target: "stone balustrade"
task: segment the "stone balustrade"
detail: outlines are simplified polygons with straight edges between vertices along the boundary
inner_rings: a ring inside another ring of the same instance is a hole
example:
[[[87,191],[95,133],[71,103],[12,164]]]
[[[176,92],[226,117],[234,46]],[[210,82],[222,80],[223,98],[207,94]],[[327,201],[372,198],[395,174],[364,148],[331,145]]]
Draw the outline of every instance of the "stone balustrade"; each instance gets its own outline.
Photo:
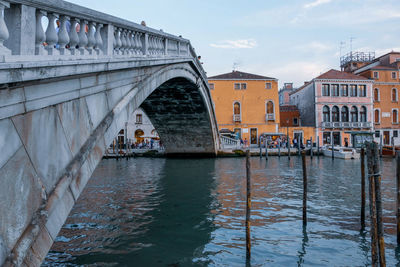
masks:
[[[115,58],[136,57],[191,57],[204,76],[205,74],[189,41],[189,40],[122,19],[61,0],[0,0],[0,40],[0,62],[12,62],[42,60],[65,60],[90,59],[111,57]],[[47,24],[46,29],[42,26]]]

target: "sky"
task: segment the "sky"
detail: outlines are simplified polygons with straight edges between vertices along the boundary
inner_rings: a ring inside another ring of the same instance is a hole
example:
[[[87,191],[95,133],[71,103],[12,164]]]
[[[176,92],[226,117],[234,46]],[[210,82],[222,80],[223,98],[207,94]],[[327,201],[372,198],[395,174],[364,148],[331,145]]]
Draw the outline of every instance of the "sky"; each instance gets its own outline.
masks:
[[[149,1],[123,0],[71,0],[69,1],[86,7],[138,23],[144,20],[149,27],[185,37],[190,40],[198,55],[201,55],[203,66],[208,76],[218,75],[236,70],[277,78],[280,87],[286,82],[293,82],[295,86],[300,86],[307,81],[330,69],[340,69],[340,56],[352,51],[374,52],[379,56],[392,51],[400,51],[400,0],[253,0],[249,1],[237,0],[204,0],[200,1],[184,0],[153,0]]]

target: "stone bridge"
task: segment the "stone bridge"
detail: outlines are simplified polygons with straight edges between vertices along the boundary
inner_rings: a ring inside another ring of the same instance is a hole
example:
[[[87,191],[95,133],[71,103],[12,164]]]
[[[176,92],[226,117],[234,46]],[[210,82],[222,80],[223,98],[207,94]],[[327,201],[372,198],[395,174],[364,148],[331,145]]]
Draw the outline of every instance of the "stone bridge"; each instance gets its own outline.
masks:
[[[185,39],[102,13],[60,0],[0,0],[0,15],[0,150],[0,266],[39,266],[47,253],[69,213],[106,149],[136,109],[141,106],[148,115],[163,141],[167,155],[192,154],[214,156],[220,147],[215,117],[206,76],[189,41]]]

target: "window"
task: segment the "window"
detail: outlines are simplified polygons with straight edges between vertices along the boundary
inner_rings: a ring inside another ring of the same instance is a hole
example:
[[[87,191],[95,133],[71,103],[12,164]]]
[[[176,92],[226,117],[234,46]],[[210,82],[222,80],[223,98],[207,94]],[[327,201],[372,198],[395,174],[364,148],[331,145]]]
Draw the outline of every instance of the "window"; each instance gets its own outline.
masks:
[[[397,102],[398,100],[397,89],[396,88],[392,88],[392,100],[393,102]]]
[[[330,122],[330,111],[328,106],[324,106],[323,109],[323,122]]]
[[[266,90],[267,89],[271,89],[272,88],[272,84],[269,82],[268,81],[265,85]]]
[[[349,111],[347,106],[343,106],[341,109],[341,121],[344,122],[348,122],[349,120]]]
[[[234,83],[234,89],[237,90],[243,90],[247,89],[247,84],[245,83]]]
[[[348,94],[348,85],[341,85],[341,92],[342,96],[346,96],[347,98]]]
[[[380,137],[380,131],[375,131],[375,137],[378,138]]]
[[[245,83],[241,83],[241,89],[243,90],[247,89],[247,84]]]
[[[240,115],[241,111],[240,107],[240,103],[239,102],[235,102],[234,105],[234,114],[236,115]]]
[[[367,96],[366,89],[366,85],[359,85],[359,96],[361,97],[365,97]]]
[[[350,85],[350,96],[353,97],[357,97],[357,85]]]
[[[266,118],[267,122],[268,120],[272,120],[276,119],[274,117],[274,103],[272,101],[268,101],[266,105]]]
[[[210,90],[214,90],[214,83],[209,83],[209,86]]]
[[[357,107],[353,106],[352,105],[351,112],[351,121],[354,122],[358,122],[358,111]]]
[[[323,144],[330,144],[331,142],[331,133],[329,132],[323,132]]]
[[[365,106],[362,106],[360,110],[360,122],[366,122],[367,120],[367,110]]]
[[[234,83],[234,89],[236,90],[240,90],[240,83]]]
[[[380,111],[379,109],[375,109],[374,114],[374,122],[377,124],[381,123],[380,122]]]
[[[335,105],[332,109],[332,122],[339,122],[339,108],[336,106]]]
[[[142,114],[136,114],[136,123],[138,124],[142,124]]]
[[[397,138],[398,136],[398,130],[393,130],[393,137]]]
[[[298,125],[298,118],[293,118],[293,125]]]
[[[380,93],[378,88],[375,88],[374,91],[374,100],[375,102],[379,102],[380,100]]]
[[[396,72],[392,72],[391,75],[392,79],[396,79]]]
[[[330,96],[329,88],[329,84],[323,84],[322,87],[322,96]]]
[[[337,84],[333,84],[332,87],[332,96],[339,96],[339,85]]]
[[[398,111],[397,109],[393,109],[392,112],[392,123],[394,124],[398,124]]]
[[[379,78],[379,74],[378,71],[374,71],[373,73],[373,77],[374,79],[378,79]]]

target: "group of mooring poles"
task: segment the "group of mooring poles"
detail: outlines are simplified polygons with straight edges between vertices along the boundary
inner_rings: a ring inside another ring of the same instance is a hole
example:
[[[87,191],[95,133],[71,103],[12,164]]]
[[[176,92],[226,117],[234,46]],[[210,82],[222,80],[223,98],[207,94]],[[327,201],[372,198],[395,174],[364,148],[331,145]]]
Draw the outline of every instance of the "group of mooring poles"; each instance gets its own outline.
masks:
[[[246,231],[246,262],[248,263],[250,262],[251,252],[250,215],[251,213],[251,174],[250,155],[250,151],[246,149],[246,219],[245,223]],[[307,224],[307,182],[306,159],[306,153],[303,149],[301,152],[302,161],[303,177],[303,208],[302,212],[303,226],[304,228]],[[268,160],[267,146],[266,148],[266,157]],[[261,147],[260,150],[261,153]],[[290,160],[290,155],[289,157]]]
[[[367,157],[367,166],[368,172],[370,217],[371,249],[371,266],[386,266],[383,224],[381,182],[381,172],[379,159],[380,155],[380,148],[376,142],[366,143],[366,148],[361,148],[361,225],[361,229],[365,230],[365,214],[366,198],[365,189],[366,185],[365,180],[365,157]],[[249,262],[251,255],[250,221],[251,205],[251,182],[250,159],[250,151],[246,150],[246,224],[246,260]],[[400,153],[396,154],[396,197],[397,207],[396,211],[397,229],[397,242],[400,246]],[[302,213],[303,227],[307,226],[307,176],[306,155],[305,150],[301,151],[303,178],[303,208]],[[268,152],[266,146],[266,158],[268,159]],[[290,159],[290,152],[287,157]],[[261,147],[259,152],[262,152]],[[317,143],[317,149],[319,148]]]

